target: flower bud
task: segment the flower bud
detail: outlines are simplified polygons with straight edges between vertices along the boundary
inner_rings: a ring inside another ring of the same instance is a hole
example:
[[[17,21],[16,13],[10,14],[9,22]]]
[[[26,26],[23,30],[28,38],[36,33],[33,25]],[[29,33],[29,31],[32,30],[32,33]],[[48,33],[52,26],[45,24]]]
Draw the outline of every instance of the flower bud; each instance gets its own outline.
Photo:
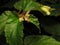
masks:
[[[48,15],[52,14],[50,12],[50,10],[51,8],[48,6],[42,6],[41,9]]]
[[[24,21],[23,17],[20,17],[19,20],[20,22]]]

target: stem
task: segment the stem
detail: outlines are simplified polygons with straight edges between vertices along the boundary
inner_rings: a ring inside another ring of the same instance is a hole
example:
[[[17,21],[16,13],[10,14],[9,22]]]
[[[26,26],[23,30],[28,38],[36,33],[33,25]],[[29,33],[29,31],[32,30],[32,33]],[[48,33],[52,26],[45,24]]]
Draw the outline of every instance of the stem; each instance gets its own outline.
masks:
[[[25,15],[28,15],[30,11],[27,11]]]

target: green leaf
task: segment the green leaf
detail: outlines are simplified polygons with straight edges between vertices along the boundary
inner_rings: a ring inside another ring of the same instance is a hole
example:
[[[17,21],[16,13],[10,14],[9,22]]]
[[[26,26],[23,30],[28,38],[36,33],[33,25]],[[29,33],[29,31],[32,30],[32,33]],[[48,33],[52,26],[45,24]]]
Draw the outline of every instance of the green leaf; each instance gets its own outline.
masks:
[[[30,7],[33,2],[33,0],[21,0],[17,2],[16,2],[14,6],[16,9],[21,10],[30,10],[31,7]],[[27,9],[28,8],[30,9]]]
[[[7,41],[10,45],[22,45],[23,43],[23,25],[21,21],[20,23],[17,21],[13,22],[9,23],[11,24],[6,24],[5,30],[5,34]]]
[[[23,26],[23,22],[19,22],[18,17],[16,15],[18,14],[11,12],[10,11],[8,15],[10,15],[5,26],[5,35],[6,39],[8,44],[9,42],[9,45],[22,45],[23,43],[23,31],[24,27]]]
[[[28,11],[32,10],[36,10],[40,9],[40,5],[39,4],[34,1],[36,0],[19,0],[21,1],[16,2],[14,6],[16,9],[21,10]]]
[[[43,17],[45,18],[42,18],[40,23],[41,23],[42,28],[47,32],[54,35],[60,35],[60,23],[55,20],[52,19],[48,17]]]
[[[40,30],[39,24],[40,25],[38,18],[33,15],[30,15],[29,18],[31,23],[32,23]]]
[[[25,37],[24,44],[27,45],[60,45],[60,42],[57,41],[53,38],[49,36],[44,35],[38,36],[40,35],[35,36],[37,35],[33,35]]]
[[[2,14],[0,17],[0,34],[1,34],[6,23],[7,17],[5,14]]]
[[[6,11],[2,13],[0,17],[0,35],[4,29],[6,23],[9,17],[10,16],[14,14],[11,14],[11,11]]]

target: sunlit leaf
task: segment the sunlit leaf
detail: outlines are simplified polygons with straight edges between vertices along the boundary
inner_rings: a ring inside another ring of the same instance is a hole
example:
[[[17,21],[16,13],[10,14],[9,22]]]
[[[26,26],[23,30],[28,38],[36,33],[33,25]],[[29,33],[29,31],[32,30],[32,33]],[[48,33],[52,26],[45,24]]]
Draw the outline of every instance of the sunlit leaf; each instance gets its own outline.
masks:
[[[23,22],[19,22],[18,18],[16,17],[14,16],[16,15],[9,17],[9,19],[8,19],[6,24],[5,27],[5,34],[7,42],[8,43],[10,44],[8,45],[22,45],[23,43],[23,28],[24,30],[23,26]]]
[[[38,36],[34,35],[30,36],[27,36],[24,41],[24,44],[27,45],[60,45],[60,42],[57,41],[53,38],[49,36],[43,35],[39,36],[38,34]]]
[[[11,14],[11,11],[5,11],[5,13],[4,11],[0,17],[0,32],[1,34],[4,29],[6,23],[10,15],[11,16],[14,14]]]

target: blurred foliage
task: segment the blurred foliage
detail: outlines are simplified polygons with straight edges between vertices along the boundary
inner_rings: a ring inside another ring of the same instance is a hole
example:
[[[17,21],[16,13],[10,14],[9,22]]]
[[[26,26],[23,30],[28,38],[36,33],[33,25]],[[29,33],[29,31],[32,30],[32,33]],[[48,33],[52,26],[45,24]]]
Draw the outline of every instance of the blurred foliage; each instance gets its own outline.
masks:
[[[40,35],[35,36],[37,35],[31,35],[33,36],[28,36],[26,37],[24,42],[26,42],[23,44],[28,45],[60,45],[60,42],[56,41],[54,38],[44,35],[38,36]]]

